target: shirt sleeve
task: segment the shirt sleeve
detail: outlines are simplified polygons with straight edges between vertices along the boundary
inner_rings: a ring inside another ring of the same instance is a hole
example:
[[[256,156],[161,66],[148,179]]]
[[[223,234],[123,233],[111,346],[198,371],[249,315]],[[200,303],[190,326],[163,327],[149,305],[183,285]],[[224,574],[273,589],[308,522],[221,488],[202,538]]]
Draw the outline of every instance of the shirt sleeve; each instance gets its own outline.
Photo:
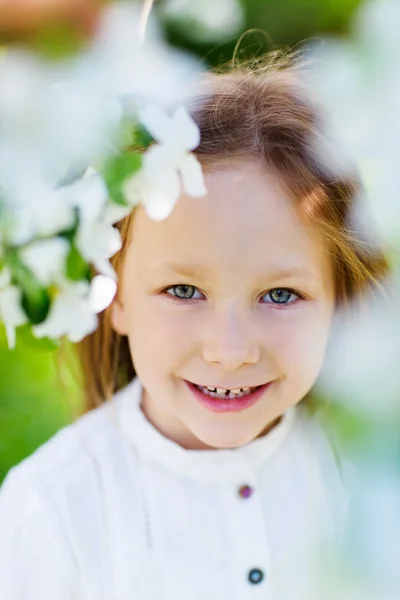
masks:
[[[43,487],[25,468],[15,467],[8,474],[0,490],[0,598],[6,600],[77,600],[81,597],[79,586],[77,565],[69,548],[59,520],[50,503]]]

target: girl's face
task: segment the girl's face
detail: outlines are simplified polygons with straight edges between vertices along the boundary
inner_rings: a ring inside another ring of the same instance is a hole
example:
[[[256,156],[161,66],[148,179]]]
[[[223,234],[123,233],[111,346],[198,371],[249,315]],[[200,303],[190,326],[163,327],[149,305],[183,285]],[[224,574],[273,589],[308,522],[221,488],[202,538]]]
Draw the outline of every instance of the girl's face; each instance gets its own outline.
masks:
[[[132,236],[121,276],[122,286],[119,298],[112,306],[112,325],[119,334],[127,334],[135,368],[144,389],[141,409],[159,431],[185,448],[228,448],[243,445],[266,432],[287,408],[299,402],[313,386],[322,364],[334,309],[333,272],[321,235],[305,222],[265,168],[254,160],[243,159],[221,169],[204,173],[208,196],[201,198],[181,197],[170,216],[164,221],[156,222],[147,217],[143,208],[137,209],[132,226]],[[232,389],[269,384],[256,403],[242,411],[215,412],[204,406],[186,382],[204,386]]]

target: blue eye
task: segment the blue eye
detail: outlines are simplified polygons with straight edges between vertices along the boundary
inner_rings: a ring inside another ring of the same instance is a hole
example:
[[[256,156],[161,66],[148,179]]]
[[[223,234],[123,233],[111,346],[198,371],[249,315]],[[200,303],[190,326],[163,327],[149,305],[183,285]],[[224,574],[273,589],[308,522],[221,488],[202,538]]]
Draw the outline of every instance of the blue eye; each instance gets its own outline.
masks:
[[[180,300],[188,300],[194,298],[194,294],[197,289],[194,286],[182,284],[178,284],[180,285],[175,285],[170,287],[166,291],[168,294],[170,290],[176,291],[170,295]]]
[[[287,288],[274,288],[264,295],[270,297],[270,303],[281,304],[291,304],[298,300],[301,296],[292,290]]]

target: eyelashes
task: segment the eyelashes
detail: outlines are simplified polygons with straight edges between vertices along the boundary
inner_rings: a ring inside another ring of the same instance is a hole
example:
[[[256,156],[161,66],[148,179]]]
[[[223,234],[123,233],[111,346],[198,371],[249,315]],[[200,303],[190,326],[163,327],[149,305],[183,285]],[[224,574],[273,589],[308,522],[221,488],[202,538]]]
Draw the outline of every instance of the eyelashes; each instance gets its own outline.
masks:
[[[272,304],[276,306],[286,306],[294,304],[301,300],[306,300],[305,296],[300,292],[291,288],[281,287],[272,288],[264,293],[261,297],[269,296],[270,300],[262,303],[267,304]],[[181,303],[187,303],[191,300],[198,300],[205,296],[194,286],[183,284],[177,284],[164,289],[161,293],[170,297],[174,301]],[[178,291],[178,295],[172,293],[171,295],[170,290],[174,290]],[[200,298],[193,295],[196,293],[200,294]]]
[[[178,284],[170,287],[163,291],[168,294],[170,290],[177,289],[181,289],[184,297],[180,298],[179,296],[175,296],[174,294],[169,294],[170,295],[175,299],[179,301],[183,301],[195,299],[190,294],[191,291],[196,290],[198,291],[196,287],[190,285],[182,284]],[[188,293],[189,290],[189,295]]]

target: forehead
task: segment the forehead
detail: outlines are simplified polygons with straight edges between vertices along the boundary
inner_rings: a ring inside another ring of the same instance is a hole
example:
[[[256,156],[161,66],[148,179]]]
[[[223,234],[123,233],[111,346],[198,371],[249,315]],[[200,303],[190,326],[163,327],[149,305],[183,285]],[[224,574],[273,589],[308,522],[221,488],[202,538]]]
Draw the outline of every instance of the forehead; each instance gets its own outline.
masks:
[[[243,271],[247,273],[288,268],[311,269],[319,274],[326,272],[330,265],[321,235],[305,221],[297,211],[292,200],[288,198],[280,187],[278,182],[259,161],[244,159],[214,170],[204,170],[207,195],[201,198],[193,198],[181,195],[171,215],[163,221],[156,222],[148,218],[143,208],[138,208],[133,223],[131,248],[138,266],[148,269],[157,266],[161,268],[165,263],[200,264],[208,271],[218,273],[228,268],[238,273]]]

